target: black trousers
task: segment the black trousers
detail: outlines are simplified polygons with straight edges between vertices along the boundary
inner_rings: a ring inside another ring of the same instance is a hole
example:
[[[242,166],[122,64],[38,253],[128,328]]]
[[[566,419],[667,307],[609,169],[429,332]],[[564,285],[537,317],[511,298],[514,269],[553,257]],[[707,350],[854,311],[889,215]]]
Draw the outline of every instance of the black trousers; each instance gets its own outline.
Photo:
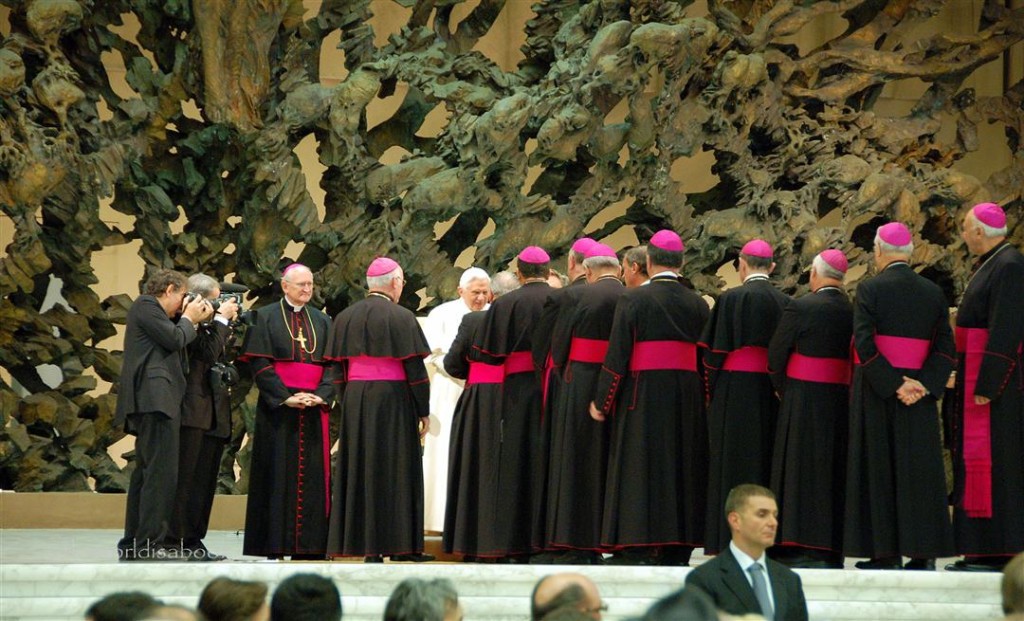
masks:
[[[136,456],[135,468],[131,477],[127,498],[124,537],[118,546],[120,550],[130,552],[160,544],[169,534],[176,487],[178,479],[178,459],[180,422],[159,412],[129,414],[130,423],[136,432],[135,452]]]
[[[170,536],[189,548],[198,546],[207,533],[213,503],[216,490],[221,458],[227,439],[212,437],[205,430],[191,427],[180,427],[180,445],[178,467],[178,483],[174,505]]]

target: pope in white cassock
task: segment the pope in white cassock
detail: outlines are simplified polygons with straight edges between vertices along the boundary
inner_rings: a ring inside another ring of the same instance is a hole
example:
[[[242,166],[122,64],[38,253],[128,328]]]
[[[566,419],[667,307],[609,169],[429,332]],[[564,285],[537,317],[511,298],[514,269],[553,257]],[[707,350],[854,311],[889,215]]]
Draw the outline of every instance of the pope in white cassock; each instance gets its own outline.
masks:
[[[424,530],[439,532],[443,529],[447,489],[447,474],[451,425],[457,401],[463,389],[463,381],[452,378],[444,371],[443,360],[455,338],[464,315],[472,311],[486,310],[491,298],[490,277],[483,269],[471,267],[461,275],[458,290],[459,298],[439,305],[428,314],[423,327],[431,352],[427,360],[428,368],[433,371],[430,389],[430,426],[424,443],[423,460],[424,488]]]

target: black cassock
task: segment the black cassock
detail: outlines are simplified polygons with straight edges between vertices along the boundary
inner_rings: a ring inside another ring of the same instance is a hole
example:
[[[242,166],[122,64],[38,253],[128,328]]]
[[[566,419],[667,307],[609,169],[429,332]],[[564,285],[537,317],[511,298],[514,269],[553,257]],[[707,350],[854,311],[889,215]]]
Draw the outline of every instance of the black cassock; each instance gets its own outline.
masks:
[[[611,434],[602,528],[602,545],[611,550],[633,546],[701,546],[703,541],[707,476],[707,435],[702,384],[696,361],[696,344],[709,313],[707,303],[673,276],[655,275],[648,285],[625,291],[617,302],[608,350],[595,391],[595,405],[606,415]],[[645,364],[646,370],[634,369],[647,347],[662,364]],[[695,370],[665,367],[689,366]],[[672,351],[691,353],[675,355]]]
[[[498,487],[499,466],[502,444],[501,423],[502,387],[505,376],[505,366],[468,361],[477,329],[482,325],[486,310],[478,310],[463,317],[451,349],[444,357],[444,370],[453,377],[466,380],[466,387],[459,398],[452,421],[452,439],[449,446],[449,482],[444,510],[444,531],[442,541],[445,552],[483,556],[505,555],[494,551],[501,548],[495,533],[501,491]]]
[[[781,398],[772,466],[771,488],[777,496],[779,515],[777,543],[839,553],[842,549],[849,411],[850,352],[853,318],[853,308],[845,293],[837,287],[823,287],[794,301],[787,306],[769,346],[769,366],[773,383]]]
[[[959,358],[955,399],[954,461],[956,476],[954,523],[957,553],[969,555],[1012,555],[1024,550],[1024,371],[1021,350],[1024,339],[1024,259],[1016,248],[1004,243],[979,258],[979,267],[966,289],[956,317]],[[989,411],[977,410],[980,426],[969,416],[965,419],[965,395],[972,405],[974,394],[990,398]],[[964,461],[978,465],[977,474],[968,479]],[[969,352],[964,352],[968,329],[973,332]],[[965,511],[975,497],[979,502],[979,510]],[[987,483],[991,487],[988,504],[982,491]],[[973,390],[967,390],[968,376],[975,376]],[[990,423],[988,436],[983,432],[986,420]],[[984,338],[978,343],[975,334]]]
[[[332,375],[324,360],[330,321],[325,313],[307,306],[296,312],[286,301],[258,309],[256,323],[248,330],[239,361],[249,365],[259,391],[252,442],[252,447],[243,554],[255,556],[324,555],[327,540],[330,459],[327,408],[292,408],[280,405],[296,392],[313,392],[330,404],[334,393]]]
[[[535,366],[539,369],[542,393],[541,412],[541,442],[538,455],[539,461],[534,471],[536,479],[534,483],[535,494],[531,529],[532,544],[535,550],[547,549],[549,542],[549,490],[553,415],[564,386],[562,375],[567,351],[555,351],[556,349],[565,350],[572,330],[571,319],[572,312],[587,284],[585,277],[579,277],[571,283],[569,287],[553,290],[547,300],[531,337],[531,346]]]
[[[953,340],[949,324],[948,302],[938,286],[915,273],[905,262],[896,262],[858,286],[854,309],[854,340],[859,363],[855,366],[851,398],[844,540],[844,551],[847,556],[877,558],[900,556],[927,558],[949,556],[953,551],[952,529],[948,516],[946,488],[936,396],[941,394],[955,362]],[[905,375],[919,380],[930,393],[912,406],[903,406],[896,395]]]
[[[542,396],[538,370],[533,363],[531,351],[532,337],[544,305],[553,290],[544,282],[528,282],[518,289],[502,296],[493,302],[476,334],[470,357],[470,361],[505,366],[505,375],[502,387],[496,456],[494,465],[496,469],[495,486],[489,494],[478,499],[480,515],[495,515],[489,540],[481,533],[478,542],[480,556],[493,556],[527,554],[535,550],[533,533],[541,491],[538,484],[542,480],[541,401]],[[482,441],[491,445],[495,440],[489,439]]]
[[[450,376],[468,381],[457,402],[452,422],[449,449],[447,497],[442,541],[445,552],[481,556],[481,552],[496,550],[493,532],[497,502],[489,497],[497,494],[498,458],[500,451],[500,409],[504,369],[499,365],[490,366],[468,360],[476,332],[483,322],[486,311],[476,311],[464,315],[456,336],[444,360],[445,369]],[[481,498],[490,498],[487,502],[481,502]]]
[[[710,447],[707,516],[708,533],[705,542],[705,552],[716,553],[728,545],[731,535],[723,509],[728,492],[738,484],[753,483],[767,486],[770,481],[772,455],[778,409],[778,401],[767,372],[766,349],[783,311],[790,298],[776,289],[765,276],[754,275],[741,286],[726,291],[717,301],[702,336],[710,402],[708,409],[708,430]],[[733,363],[741,356],[751,356],[758,360],[757,371],[732,369]]]
[[[335,318],[325,357],[340,363],[339,378],[341,382],[341,421],[339,429],[339,449],[333,487],[328,553],[333,556],[395,555],[423,552],[423,476],[418,429],[419,419],[429,415],[429,383],[424,361],[430,349],[413,313],[382,295],[372,293],[366,298],[348,307]]]
[[[548,474],[545,543],[555,547],[588,550],[600,550],[603,507],[611,423],[594,421],[589,412],[602,366],[618,298],[626,289],[616,277],[604,277],[581,289],[576,304],[565,311],[565,322],[569,328],[568,333],[552,342],[552,356],[555,366],[561,370],[561,385],[550,414],[550,453]]]

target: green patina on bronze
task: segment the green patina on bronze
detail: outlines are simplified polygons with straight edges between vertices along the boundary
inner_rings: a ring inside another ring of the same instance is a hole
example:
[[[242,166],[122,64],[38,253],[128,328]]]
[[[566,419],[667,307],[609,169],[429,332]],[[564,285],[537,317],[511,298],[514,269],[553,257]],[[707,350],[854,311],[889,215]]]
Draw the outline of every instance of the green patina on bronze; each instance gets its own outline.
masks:
[[[632,225],[642,241],[655,229],[673,227],[688,241],[686,274],[700,291],[714,294],[720,285],[716,272],[749,237],[764,237],[777,247],[779,283],[790,292],[801,290],[801,270],[826,246],[843,248],[854,262],[866,260],[875,226],[881,219],[899,218],[922,236],[914,260],[954,298],[965,282],[970,263],[956,233],[958,209],[983,199],[1000,202],[1020,221],[1024,180],[1024,82],[1007,85],[1000,97],[977,98],[964,82],[1024,39],[1024,10],[987,2],[974,35],[915,34],[947,4],[939,0],[874,2],[708,1],[708,14],[696,16],[686,0],[539,0],[526,27],[525,57],[515,71],[504,71],[472,48],[493,26],[507,0],[481,0],[457,26],[450,23],[457,0],[395,0],[411,11],[407,26],[375,48],[369,0],[323,0],[318,14],[304,21],[302,0],[0,0],[10,11],[10,35],[0,44],[0,209],[14,224],[14,239],[0,262],[0,364],[29,395],[0,382],[0,487],[26,491],[87,489],[90,477],[100,491],[124,491],[128,477],[106,453],[122,432],[110,427],[116,395],[94,396],[94,376],[116,383],[121,353],[95,346],[124,321],[129,295],[98,299],[91,256],[103,248],[138,240],[146,266],[228,275],[251,286],[254,305],[272,300],[282,261],[302,260],[317,274],[318,298],[332,314],[363,293],[362,272],[372,257],[386,253],[403,263],[410,283],[403,304],[418,307],[417,289],[443,299],[457,284],[456,256],[475,243],[477,265],[497,270],[529,243],[561,255],[583,230],[598,238]],[[988,122],[1004,126],[1012,164],[981,181],[956,170],[955,162],[979,148],[977,127]],[[874,111],[884,86],[911,77],[930,85],[908,116],[893,118]],[[696,193],[669,175],[677,159],[712,152],[718,184]],[[317,139],[326,212],[321,220],[294,149],[310,133]],[[846,32],[814,49],[799,50],[786,39],[829,12],[846,18]],[[320,47],[327,36],[340,29],[348,77],[329,87],[319,82]],[[393,93],[400,82],[409,90],[393,117],[367,130],[366,106]],[[111,86],[101,56],[120,53],[134,97],[123,98]],[[135,219],[127,231],[99,220],[100,198],[114,196],[113,208]],[[448,122],[437,137],[417,136],[427,114],[443,104]],[[251,420],[252,397],[243,389],[238,398],[236,447]],[[626,199],[631,206],[595,231],[586,228],[599,212]],[[142,27],[131,42],[119,35],[125,13],[134,13]],[[401,162],[382,166],[380,156],[395,145],[412,154]],[[43,364],[58,366],[63,381],[50,387],[37,370]],[[245,491],[230,474],[233,451],[225,458],[225,491]],[[65,301],[39,312],[52,281]],[[630,112],[622,123],[606,123],[608,113],[624,102]],[[305,244],[301,257],[282,257],[291,240]],[[192,99],[204,119],[186,117],[181,102]],[[437,240],[434,225],[455,218],[454,225]],[[495,234],[475,241],[490,219]],[[175,234],[168,224],[181,218],[185,227]],[[539,178],[527,184],[530,167],[540,168]]]

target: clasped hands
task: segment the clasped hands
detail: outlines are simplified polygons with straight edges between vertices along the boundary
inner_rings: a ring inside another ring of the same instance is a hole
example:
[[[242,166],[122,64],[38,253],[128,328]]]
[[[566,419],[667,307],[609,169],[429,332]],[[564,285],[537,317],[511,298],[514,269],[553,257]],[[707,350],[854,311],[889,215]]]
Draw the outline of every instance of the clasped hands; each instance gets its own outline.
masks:
[[[917,380],[903,375],[903,383],[897,391],[896,394],[899,400],[905,405],[909,406],[914,404],[928,394],[928,390]]]
[[[312,393],[301,392],[293,394],[283,404],[290,407],[302,409],[309,407],[324,405],[325,403],[323,399]]]

